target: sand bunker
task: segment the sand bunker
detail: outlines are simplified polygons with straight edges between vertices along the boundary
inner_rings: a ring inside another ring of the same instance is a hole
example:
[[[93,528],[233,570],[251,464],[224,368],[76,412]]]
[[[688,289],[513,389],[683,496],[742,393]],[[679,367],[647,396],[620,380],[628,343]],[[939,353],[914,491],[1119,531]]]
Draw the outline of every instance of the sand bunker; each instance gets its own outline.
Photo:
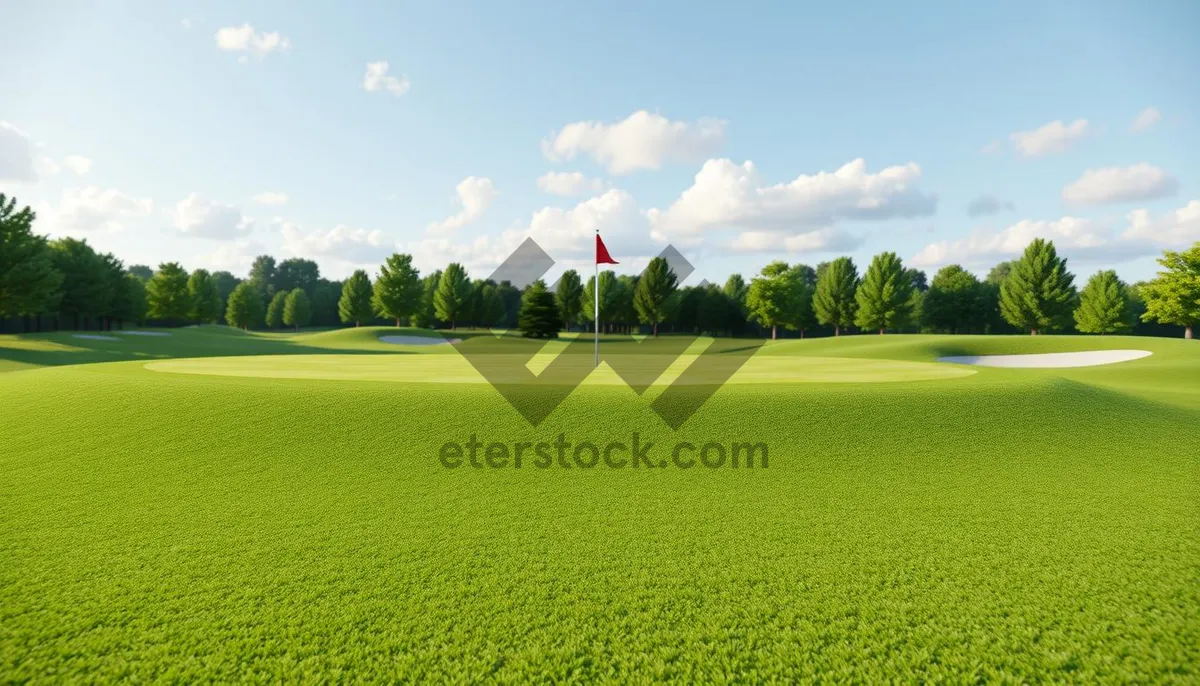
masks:
[[[121,334],[124,335],[147,336],[158,337],[164,337],[172,335],[166,332],[140,331],[122,331]]]
[[[461,339],[452,339],[448,340],[441,337],[431,337],[407,335],[388,335],[379,337],[379,341],[383,343],[402,345],[417,345],[415,346],[446,344],[451,343],[458,343]]]
[[[945,362],[980,366],[1014,368],[1066,368],[1095,366],[1135,360],[1152,355],[1150,351],[1134,350],[1102,350],[1090,351],[1039,354],[952,356],[938,358],[938,362]]]
[[[120,339],[116,337],[104,335],[86,334],[74,334],[72,338],[104,341],[119,341]]]

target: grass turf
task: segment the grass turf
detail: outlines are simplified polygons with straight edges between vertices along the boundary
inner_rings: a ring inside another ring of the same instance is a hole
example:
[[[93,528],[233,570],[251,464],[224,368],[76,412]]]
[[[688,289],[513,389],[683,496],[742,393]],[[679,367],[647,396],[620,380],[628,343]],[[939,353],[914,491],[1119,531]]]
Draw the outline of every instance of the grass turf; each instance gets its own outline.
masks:
[[[254,354],[335,354],[353,367],[392,351],[438,368],[448,351],[380,345],[373,330],[270,336],[200,329],[126,343],[24,337],[0,339],[0,357],[27,370],[0,375],[0,675],[11,680],[378,679],[427,680],[701,680],[1196,681],[1200,647],[1200,345],[1145,338],[865,336],[767,344],[752,362],[804,370],[804,358],[930,363],[940,355],[1132,348],[1154,351],[1150,358],[1108,367],[1056,370],[980,369],[959,378],[881,383],[739,383],[724,387],[674,433],[627,387],[590,383],[577,390],[539,428],[531,428],[488,385],[177,374],[145,369],[145,360]],[[444,469],[436,459],[443,442],[554,440],[627,441],[633,430],[665,457],[676,442],[765,441],[770,449],[769,469],[596,468]],[[32,368],[117,358],[128,362]]]

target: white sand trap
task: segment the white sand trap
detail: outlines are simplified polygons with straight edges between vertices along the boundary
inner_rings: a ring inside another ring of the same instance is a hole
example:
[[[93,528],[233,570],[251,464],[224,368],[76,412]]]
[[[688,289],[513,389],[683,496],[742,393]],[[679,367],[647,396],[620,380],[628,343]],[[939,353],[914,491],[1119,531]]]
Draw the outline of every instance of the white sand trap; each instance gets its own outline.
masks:
[[[1092,351],[1034,354],[959,356],[950,356],[938,358],[940,362],[992,367],[1019,368],[1064,368],[1097,366],[1134,360],[1150,356],[1152,352],[1140,350],[1102,350]]]
[[[89,334],[74,334],[72,338],[104,341],[119,341],[120,339],[112,336]]]
[[[379,341],[384,343],[400,345],[413,345],[417,346],[430,345],[435,345],[461,342],[460,339],[452,339],[448,340],[441,337],[431,337],[407,335],[389,335],[379,337]]]
[[[157,337],[164,337],[169,336],[172,334],[165,332],[141,331],[121,331],[122,335],[146,336]]]

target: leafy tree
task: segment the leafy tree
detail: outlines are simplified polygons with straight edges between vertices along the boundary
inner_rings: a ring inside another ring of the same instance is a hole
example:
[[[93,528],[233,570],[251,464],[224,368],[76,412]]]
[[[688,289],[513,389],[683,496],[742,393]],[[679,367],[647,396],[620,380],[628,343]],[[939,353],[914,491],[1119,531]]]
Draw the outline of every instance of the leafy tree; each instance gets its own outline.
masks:
[[[983,330],[987,314],[985,310],[986,286],[979,279],[958,264],[945,266],[936,273],[928,291],[924,295],[920,320],[925,328],[936,332],[957,333]]]
[[[1190,248],[1182,252],[1166,251],[1157,261],[1164,269],[1159,271],[1154,279],[1146,283],[1140,290],[1146,304],[1146,311],[1140,316],[1143,320],[1183,326],[1185,339],[1193,339],[1193,328],[1200,320],[1200,241]]]
[[[1064,326],[1069,318],[1077,295],[1073,284],[1074,276],[1067,271],[1067,262],[1065,258],[1059,258],[1052,243],[1041,239],[1034,239],[1025,250],[1023,256],[1013,264],[1009,274],[1001,284],[999,305],[1002,316],[1015,327],[1029,330],[1033,336],[1040,331]]]
[[[242,280],[227,271],[217,271],[212,273],[212,279],[217,288],[218,298],[220,305],[219,310],[222,321],[223,320],[225,306],[232,291]]]
[[[73,328],[80,329],[81,317],[86,325],[87,318],[103,316],[107,311],[114,295],[112,281],[105,263],[86,241],[72,238],[62,238],[50,242],[52,265],[62,276],[58,312],[73,317]]]
[[[476,318],[483,327],[493,327],[501,325],[505,321],[506,313],[503,299],[496,286],[485,282],[480,291]]]
[[[816,271],[804,264],[798,264],[791,267],[786,274],[794,291],[787,325],[790,329],[799,330],[802,338],[807,330],[814,327],[817,323],[813,305],[813,295],[815,290],[816,278]]]
[[[834,327],[835,336],[840,335],[841,329],[854,323],[857,306],[855,296],[858,285],[858,277],[857,270],[852,260],[846,256],[818,266],[818,280],[813,299],[813,306],[819,323]]]
[[[343,285],[340,298],[338,303],[339,317],[343,323],[354,322],[356,327],[360,326],[362,322],[371,320],[373,316],[372,301],[373,294],[370,280],[366,272],[362,270],[356,270],[352,275]]]
[[[599,309],[601,322],[609,322],[620,305],[620,297],[616,274],[610,270],[605,270],[599,274],[599,292],[600,296]],[[584,321],[595,323],[595,308],[596,276],[589,278],[581,298],[581,315]]]
[[[190,303],[190,319],[200,323],[215,323],[221,316],[224,303],[221,297],[217,282],[207,270],[197,268],[188,278],[187,287]]]
[[[285,324],[297,330],[301,327],[308,326],[311,321],[312,313],[308,295],[303,288],[295,287],[286,297],[282,317]]]
[[[641,276],[637,281],[632,300],[637,316],[640,321],[651,325],[654,337],[658,337],[658,325],[666,318],[668,301],[675,292],[678,281],[675,274],[670,268],[665,258],[657,257],[651,260]]]
[[[267,305],[265,317],[265,324],[268,328],[277,329],[283,325],[284,321],[283,314],[289,292],[277,291]]]
[[[435,292],[433,301],[437,319],[451,323],[451,331],[456,329],[457,320],[465,313],[465,309],[469,304],[471,292],[471,285],[465,269],[460,263],[450,263],[442,273]]]
[[[514,286],[509,280],[504,280],[497,284],[496,289],[503,303],[505,313],[502,322],[503,328],[515,328],[517,324],[517,320],[522,298],[522,292]]]
[[[555,293],[555,300],[558,307],[562,321],[568,330],[573,323],[579,322],[582,308],[581,299],[584,290],[580,276],[576,270],[572,269],[563,273],[558,282]]]
[[[438,322],[434,302],[435,294],[443,272],[439,269],[425,277],[422,281],[422,298],[415,317],[416,324],[421,327],[434,328]]]
[[[1115,271],[1106,270],[1098,272],[1091,277],[1080,294],[1079,306],[1074,311],[1075,326],[1080,332],[1103,334],[1127,332],[1132,329],[1133,321],[1128,289],[1125,283],[1119,279]]]
[[[148,312],[151,319],[175,322],[188,320],[193,308],[193,303],[189,290],[189,274],[176,262],[167,262],[161,264],[147,285]]]
[[[252,264],[248,280],[253,283],[260,292],[260,297],[264,299],[273,296],[275,289],[275,283],[276,261],[271,255],[261,255],[256,257]]]
[[[561,321],[554,295],[548,290],[544,281],[539,279],[528,287],[522,297],[522,302],[518,318],[518,327],[524,337],[535,338],[556,338],[561,328]]]
[[[698,327],[703,331],[716,335],[724,333],[730,329],[731,311],[735,309],[734,304],[722,288],[714,284],[695,288],[700,296],[696,318]]]
[[[634,300],[641,278],[634,275],[619,275],[613,286],[612,296],[613,300],[612,319],[617,331],[631,333],[639,321],[639,315]],[[674,294],[663,305],[664,319],[669,319],[677,307],[677,299]]]
[[[244,330],[256,326],[263,320],[263,304],[260,291],[257,285],[249,280],[237,285],[229,296],[225,317],[227,324]]]
[[[336,326],[340,321],[338,310],[338,302],[343,284],[340,282],[320,279],[315,287],[312,299],[313,323],[322,326]]]
[[[58,305],[58,289],[63,281],[63,275],[55,269],[53,257],[45,237],[32,233],[32,223],[37,216],[28,206],[16,211],[16,201],[0,193],[0,317],[34,315],[50,311]]]
[[[300,258],[290,258],[278,263],[275,268],[270,283],[272,283],[276,292],[289,292],[296,288],[302,288],[310,297],[320,279],[320,273],[318,264],[311,260]]]
[[[748,286],[740,274],[736,273],[728,277],[722,289],[728,304],[728,320],[726,328],[733,334],[741,333],[745,329],[747,320],[746,300]]]
[[[746,306],[749,316],[763,326],[770,327],[772,340],[777,339],[777,330],[779,326],[791,327],[795,319],[795,310],[799,307],[798,299],[803,290],[800,272],[790,271],[787,264],[781,261],[776,261],[764,266],[760,276],[751,280],[746,297]]]
[[[884,252],[874,257],[855,293],[857,308],[854,321],[861,329],[876,329],[882,335],[887,328],[899,328],[908,323],[912,307],[912,276],[906,272],[899,257],[894,252]]]
[[[120,322],[128,321],[140,323],[146,318],[147,308],[146,281],[132,273],[126,273],[121,275],[122,282],[115,295],[112,310],[112,316]]]
[[[126,279],[128,274],[122,261],[111,253],[105,253],[97,256],[101,270],[107,283],[108,299],[101,310],[97,313],[102,319],[104,329],[110,329],[114,320],[118,321],[118,329],[123,321],[130,319],[128,309],[127,297],[128,283]]]
[[[149,266],[143,265],[133,265],[127,268],[128,273],[132,274],[140,279],[144,282],[148,282],[153,276],[153,271]]]
[[[905,273],[906,279],[911,283],[913,291],[923,293],[929,289],[926,273],[918,268],[905,268]]]
[[[372,303],[375,309],[380,315],[393,319],[398,328],[401,324],[401,319],[411,318],[419,307],[423,291],[422,284],[418,270],[412,266],[412,255],[396,253],[390,256],[381,268],[375,282]]]

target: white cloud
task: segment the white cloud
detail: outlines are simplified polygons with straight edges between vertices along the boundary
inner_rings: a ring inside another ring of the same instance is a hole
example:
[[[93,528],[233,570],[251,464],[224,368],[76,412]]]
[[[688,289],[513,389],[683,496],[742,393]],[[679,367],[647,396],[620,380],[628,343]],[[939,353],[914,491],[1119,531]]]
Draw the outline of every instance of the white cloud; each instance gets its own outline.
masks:
[[[395,251],[396,243],[381,231],[338,225],[328,230],[305,231],[293,222],[276,219],[272,224],[279,230],[282,237],[284,250],[291,256],[312,258],[319,257],[331,258],[348,264],[365,266],[378,264]]]
[[[432,233],[450,233],[474,221],[479,218],[498,194],[490,178],[470,176],[464,179],[456,186],[456,202],[462,209],[455,214],[441,221],[428,225],[427,232]]]
[[[282,192],[267,191],[254,195],[254,200],[261,205],[276,206],[285,205],[288,201],[288,195]]]
[[[171,214],[175,227],[181,234],[194,237],[221,239],[242,236],[252,232],[254,225],[254,220],[243,215],[237,207],[205,199],[197,193],[192,193],[177,204]]]
[[[0,181],[29,182],[35,181],[37,177],[34,159],[34,146],[28,134],[9,122],[0,120]]]
[[[389,65],[387,61],[378,61],[367,63],[366,70],[362,85],[365,91],[372,92],[386,91],[396,96],[403,96],[410,89],[410,82],[405,74],[398,77],[388,75]]]
[[[868,172],[862,159],[853,160],[835,171],[800,176],[788,183],[765,186],[753,162],[738,165],[727,159],[715,159],[706,162],[689,188],[666,210],[650,209],[649,217],[657,239],[686,242],[706,230],[735,228],[747,231],[782,231],[829,226],[842,219],[873,220],[931,215],[936,209],[936,198],[922,193],[916,188],[921,172],[917,163],[889,167],[873,174]]]
[[[1060,251],[1064,249],[1093,249],[1102,247],[1110,240],[1107,232],[1090,220],[1067,216],[1057,220],[1022,220],[997,232],[977,230],[968,237],[960,240],[935,242],[926,246],[909,261],[916,267],[933,267],[956,263],[967,265],[979,265],[1017,256],[1035,238],[1051,239]]]
[[[643,110],[635,112],[622,121],[611,123],[584,121],[568,124],[542,143],[543,154],[552,161],[564,161],[573,159],[579,154],[587,154],[614,174],[624,174],[641,169],[659,169],[667,162],[695,162],[716,153],[725,142],[725,121],[711,119],[702,119],[694,123],[670,120]]]
[[[196,256],[197,266],[213,271],[224,270],[240,276],[248,273],[255,257],[268,252],[267,248],[261,243],[253,240],[244,239],[232,241],[222,241],[214,251]]]
[[[1200,200],[1192,200],[1185,206],[1169,213],[1158,219],[1153,218],[1149,211],[1144,209],[1135,210],[1127,216],[1129,226],[1122,234],[1122,239],[1146,241],[1156,246],[1167,247],[1185,247],[1200,240]]]
[[[149,198],[138,198],[113,189],[102,189],[95,187],[65,189],[57,206],[44,206],[38,210],[39,217],[45,221],[50,231],[60,235],[101,231],[116,232],[123,229],[121,219],[148,216],[154,207]]]
[[[857,249],[862,244],[862,239],[839,229],[828,227],[790,235],[785,232],[759,231],[740,232],[729,246],[730,251],[738,253],[775,253],[784,252],[792,254],[849,251]]]
[[[261,58],[273,52],[285,52],[291,48],[290,40],[277,32],[256,32],[249,23],[238,26],[219,28],[215,35],[216,46],[223,51],[238,52],[255,54]],[[240,62],[246,61],[243,57]]]
[[[968,216],[973,217],[995,214],[1006,211],[1015,211],[1015,205],[1012,201],[1002,200],[990,195],[982,195],[972,200],[967,207],[967,212]]]
[[[1036,157],[1051,153],[1060,153],[1065,151],[1073,144],[1088,135],[1089,123],[1084,119],[1078,119],[1066,126],[1061,120],[1056,120],[1031,131],[1019,131],[1010,135],[1010,139],[1022,155],[1026,157]]]
[[[1148,130],[1155,126],[1161,119],[1161,113],[1156,107],[1148,107],[1137,115],[1131,126],[1131,131],[1136,132],[1143,132]]]
[[[1063,201],[1076,205],[1093,205],[1153,199],[1172,195],[1178,191],[1178,182],[1162,169],[1146,163],[1140,163],[1126,167],[1112,167],[1086,170],[1080,178],[1064,187],[1061,194]]]
[[[590,178],[579,172],[551,172],[544,174],[537,179],[537,187],[543,192],[554,195],[565,196],[579,196],[603,191],[607,184],[600,178]]]
[[[82,176],[87,174],[90,170],[93,163],[91,159],[77,155],[69,155],[62,160],[64,165],[77,175]]]

